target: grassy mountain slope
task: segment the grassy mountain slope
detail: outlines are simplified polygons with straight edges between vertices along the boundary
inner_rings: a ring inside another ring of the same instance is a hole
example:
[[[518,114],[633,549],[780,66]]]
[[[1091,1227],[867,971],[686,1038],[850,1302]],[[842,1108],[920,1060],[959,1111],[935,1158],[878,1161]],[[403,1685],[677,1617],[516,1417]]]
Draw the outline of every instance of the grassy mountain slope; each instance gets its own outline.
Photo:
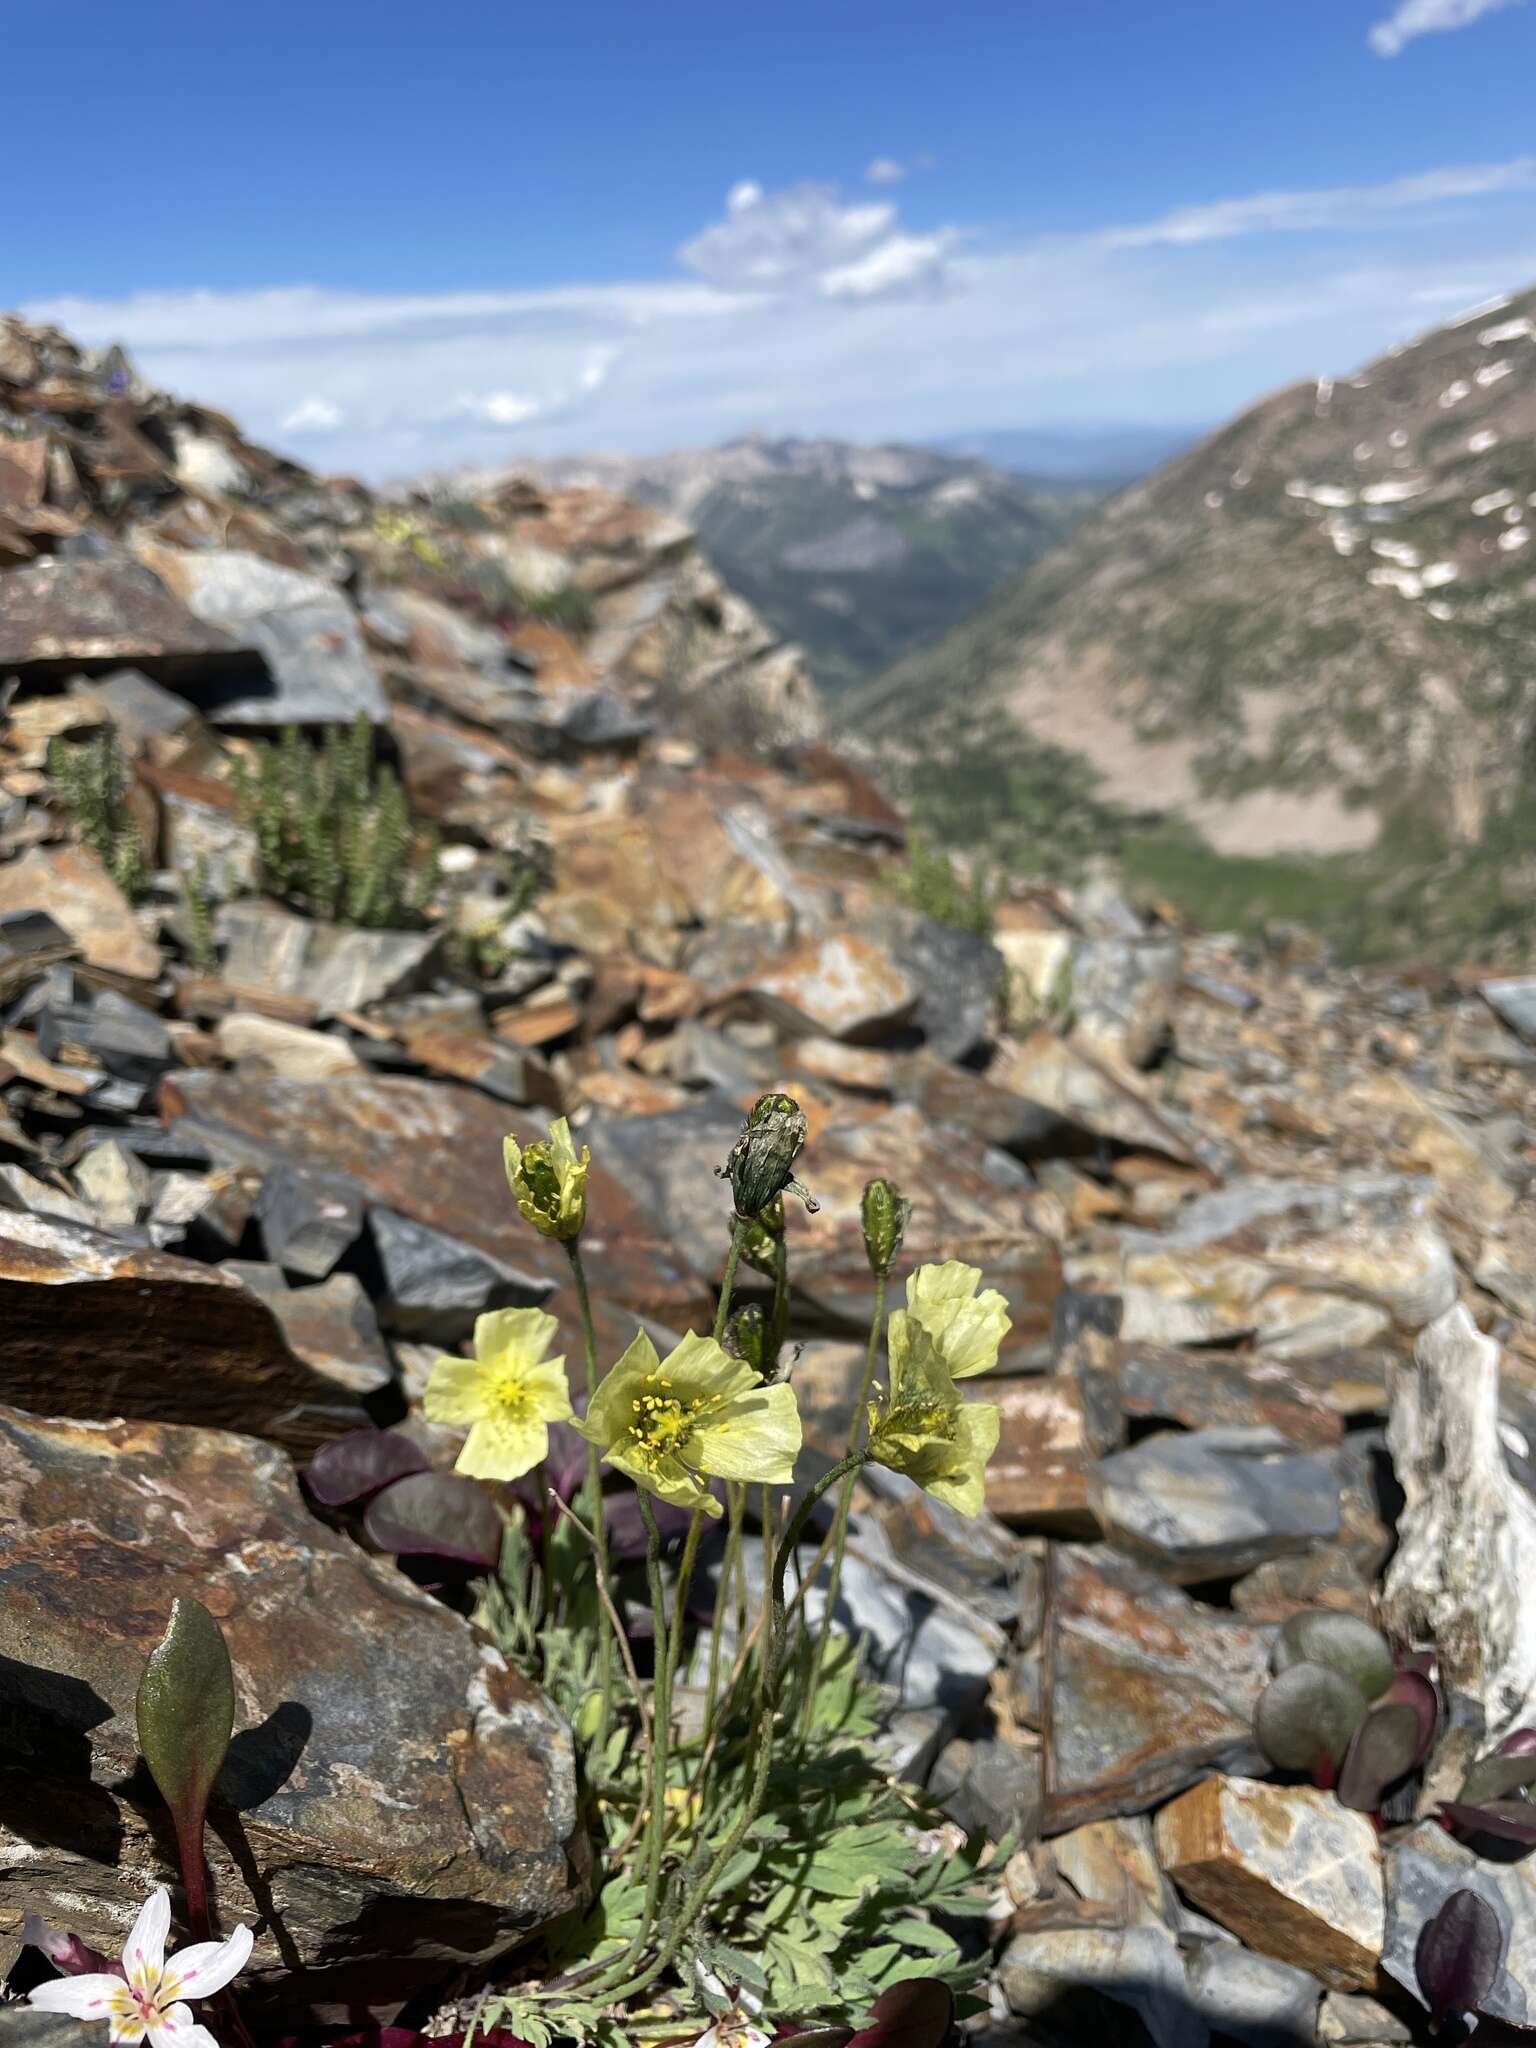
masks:
[[[1528,798],[1536,705],[1536,290],[1481,309],[1395,348],[1348,379],[1309,381],[1275,394],[1094,514],[1066,541],[935,646],[916,651],[852,695],[840,714],[920,761],[930,782],[981,735],[1006,754],[1005,730],[1073,757],[1102,805],[1162,813],[1181,851],[1165,865],[1182,889],[1216,879],[1207,848],[1265,873],[1262,863],[1334,857],[1325,895],[1385,903],[1404,872],[1438,878],[1440,912],[1453,915],[1457,889],[1482,902],[1490,849],[1499,846],[1502,875],[1525,872],[1522,849],[1536,834]]]

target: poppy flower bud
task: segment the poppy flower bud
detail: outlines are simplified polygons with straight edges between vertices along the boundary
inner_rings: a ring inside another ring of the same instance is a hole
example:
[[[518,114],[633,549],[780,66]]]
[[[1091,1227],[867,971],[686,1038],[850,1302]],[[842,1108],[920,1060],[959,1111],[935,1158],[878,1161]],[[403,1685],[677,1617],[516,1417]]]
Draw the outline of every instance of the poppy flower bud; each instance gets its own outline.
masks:
[[[785,1230],[783,1201],[781,1195],[750,1221],[743,1234],[741,1256],[749,1266],[769,1277],[775,1276]]]
[[[730,1355],[749,1365],[762,1376],[765,1371],[764,1361],[766,1350],[768,1325],[763,1310],[755,1304],[741,1309],[732,1317],[725,1336],[725,1348]]]
[[[871,1270],[877,1276],[888,1275],[902,1244],[912,1205],[888,1179],[874,1179],[865,1186],[861,1204],[861,1217],[866,1253]]]
[[[747,1220],[755,1218],[787,1190],[798,1195],[813,1213],[819,1206],[793,1177],[794,1163],[807,1138],[807,1120],[798,1103],[788,1095],[776,1093],[759,1097],[724,1167],[716,1169],[717,1176],[730,1179],[737,1217]]]

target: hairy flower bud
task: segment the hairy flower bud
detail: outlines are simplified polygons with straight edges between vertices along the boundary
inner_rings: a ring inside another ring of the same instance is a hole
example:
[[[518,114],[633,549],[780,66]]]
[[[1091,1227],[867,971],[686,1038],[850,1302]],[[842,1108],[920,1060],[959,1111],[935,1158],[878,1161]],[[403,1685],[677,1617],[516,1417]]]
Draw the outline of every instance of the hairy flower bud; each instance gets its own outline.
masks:
[[[773,1092],[757,1099],[724,1167],[715,1169],[718,1177],[730,1178],[737,1217],[749,1220],[755,1218],[786,1190],[797,1194],[813,1213],[819,1206],[792,1176],[794,1163],[807,1138],[807,1120],[798,1103],[788,1095]]]
[[[767,1320],[761,1307],[752,1305],[739,1310],[729,1322],[724,1342],[727,1352],[763,1375],[768,1333]]]
[[[888,1179],[874,1179],[865,1186],[861,1204],[861,1216],[865,1248],[871,1271],[878,1276],[888,1274],[902,1244],[912,1205]]]
[[[749,1266],[769,1277],[776,1275],[785,1227],[783,1201],[780,1195],[749,1222],[743,1234],[741,1256]]]

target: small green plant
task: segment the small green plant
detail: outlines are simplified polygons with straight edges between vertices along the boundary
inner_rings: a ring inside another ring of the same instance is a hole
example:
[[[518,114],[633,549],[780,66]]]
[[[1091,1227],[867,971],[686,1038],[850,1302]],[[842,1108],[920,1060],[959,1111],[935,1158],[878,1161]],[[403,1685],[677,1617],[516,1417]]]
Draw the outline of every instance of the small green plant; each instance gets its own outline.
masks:
[[[594,600],[588,591],[576,585],[566,585],[549,591],[521,587],[517,593],[521,607],[528,616],[557,627],[575,637],[582,637],[592,630],[596,617]]]
[[[1533,1846],[1536,1836],[1536,1729],[1521,1727],[1505,1738],[1494,1753],[1477,1760],[1467,1771],[1455,1801],[1442,1803],[1441,1816],[1454,1832],[1468,1840],[1491,1839]]]
[[[86,844],[94,852],[124,895],[132,902],[142,895],[150,877],[142,839],[127,807],[128,778],[115,731],[109,728],[85,741],[71,742],[57,736],[49,743],[46,772],[62,796]]]
[[[391,549],[411,555],[424,566],[436,572],[445,571],[448,565],[442,551],[414,518],[398,508],[380,508],[375,516],[372,530],[375,538]]]
[[[530,906],[539,889],[539,875],[533,863],[519,867],[512,878],[508,895],[484,915],[459,925],[451,935],[448,948],[449,957],[459,969],[481,980],[493,981],[499,978],[518,954],[518,948],[508,929]]]
[[[1000,1410],[962,1397],[958,1383],[994,1365],[1010,1319],[995,1290],[978,1291],[981,1275],[963,1264],[926,1265],[909,1275],[905,1306],[886,1318],[886,1295],[910,1206],[887,1182],[871,1183],[861,1213],[875,1297],[863,1377],[844,1455],[792,1504],[782,1490],[791,1483],[802,1434],[795,1390],[783,1366],[788,1302],[787,1193],[815,1200],[794,1180],[807,1119],[790,1096],[766,1095],[756,1105],[720,1174],[729,1181],[734,1214],[712,1334],[685,1336],[664,1358],[644,1332],[599,1376],[579,1243],[586,1223],[590,1154],[579,1154],[562,1120],[543,1143],[505,1146],[513,1199],[525,1221],[569,1256],[583,1327],[582,1411],[571,1401],[564,1360],[547,1355],[557,1326],[541,1311],[507,1310],[480,1319],[473,1358],[442,1357],[428,1380],[424,1411],[432,1422],[468,1429],[459,1469],[484,1480],[559,1470],[556,1437],[580,1448],[565,1453],[563,1487],[547,1477],[526,1509],[513,1515],[496,1577],[486,1585],[477,1616],[568,1716],[582,1749],[598,1863],[589,1909],[560,1931],[544,1971],[485,2005],[481,2017],[541,2048],[557,2039],[606,2043],[633,2037],[626,2015],[641,2009],[681,2031],[702,1998],[719,2031],[791,2022],[857,2026],[882,1999],[912,1980],[934,1980],[942,2002],[980,1976],[944,1922],[985,1914],[1007,1842],[987,1856],[950,1853],[936,1808],[896,1778],[881,1753],[877,1694],[860,1672],[857,1645],[832,1635],[856,1475],[867,1463],[887,1464],[965,1515],[982,1506],[987,1457],[996,1445]],[[643,1677],[622,1609],[621,1569],[642,1529],[654,1673]],[[724,1525],[712,1601],[692,1642],[689,1595],[703,1531]],[[836,1512],[812,1569],[792,1597],[785,1582],[821,1498],[836,1492]],[[769,1306],[732,1302],[742,1263],[772,1283]],[[808,1629],[804,1593],[831,1560],[822,1625]],[[679,1713],[682,1678],[691,1670],[695,1704]],[[675,1571],[669,1594],[663,1554],[673,1546]]]
[[[199,973],[211,973],[217,963],[213,930],[213,898],[206,862],[200,855],[189,872],[183,874],[181,885],[186,932],[187,957]]]
[[[391,768],[374,764],[371,726],[361,713],[350,730],[329,729],[319,748],[309,745],[295,727],[286,729],[278,742],[261,744],[253,762],[242,760],[236,764],[236,787],[243,814],[256,831],[262,887],[317,914],[367,928],[393,927],[423,916],[439,880],[436,833],[413,825],[402,786]]]
[[[909,841],[907,866],[896,882],[899,895],[916,909],[933,920],[986,938],[992,933],[998,892],[980,863],[973,866],[968,878],[962,874],[949,854],[917,834]]]
[[[1279,1630],[1272,1655],[1273,1677],[1258,1699],[1253,1727],[1260,1747],[1276,1767],[1309,1773],[1320,1787],[1334,1789],[1342,1805],[1360,1812],[1377,1813],[1390,1790],[1420,1766],[1432,1747],[1441,1713],[1438,1687],[1414,1659],[1398,1665],[1385,1638],[1368,1623],[1344,1611],[1314,1610],[1292,1615]]]

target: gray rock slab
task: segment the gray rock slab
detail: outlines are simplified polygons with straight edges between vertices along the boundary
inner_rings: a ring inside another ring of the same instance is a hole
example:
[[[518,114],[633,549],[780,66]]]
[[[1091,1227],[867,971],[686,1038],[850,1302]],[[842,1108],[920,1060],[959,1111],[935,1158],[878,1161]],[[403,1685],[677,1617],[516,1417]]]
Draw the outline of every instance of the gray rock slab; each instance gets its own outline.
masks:
[[[347,598],[330,583],[243,551],[213,550],[179,556],[164,572],[195,617],[260,655],[267,676],[255,686],[249,674],[233,673],[198,685],[196,700],[210,721],[224,725],[271,725],[349,722],[361,712],[373,723],[387,723],[388,705]]]
[[[1109,1540],[1183,1584],[1245,1572],[1273,1557],[1296,1553],[1337,1536],[1340,1527],[1339,1478],[1336,1454],[1301,1451],[1290,1438],[1267,1426],[1162,1432],[1098,1462],[1088,1475],[1089,1498]]]

